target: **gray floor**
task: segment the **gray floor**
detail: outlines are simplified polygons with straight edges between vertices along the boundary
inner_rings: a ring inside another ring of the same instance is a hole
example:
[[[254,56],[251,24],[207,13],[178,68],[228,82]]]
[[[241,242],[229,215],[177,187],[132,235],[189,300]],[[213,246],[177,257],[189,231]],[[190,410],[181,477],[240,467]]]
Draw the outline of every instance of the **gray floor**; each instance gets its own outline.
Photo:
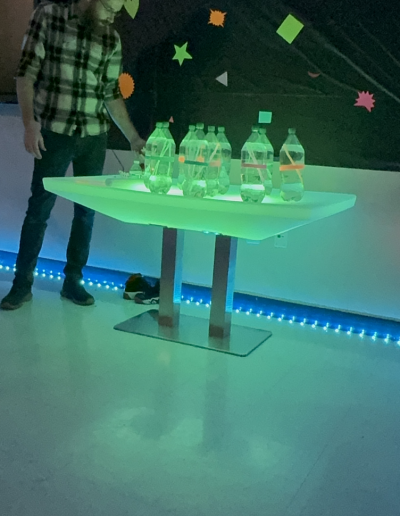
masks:
[[[400,499],[400,349],[394,345],[295,325],[235,314],[234,322],[269,329],[274,335],[247,359],[117,332],[112,326],[142,311],[140,307],[122,299],[120,293],[91,290],[97,299],[95,307],[79,307],[59,297],[54,283],[36,281],[33,301],[14,313],[0,311],[0,514],[6,516],[120,516],[124,515],[225,516],[399,516]],[[12,278],[5,273],[0,274],[0,298],[7,293]],[[184,306],[183,313],[207,317],[207,308]]]

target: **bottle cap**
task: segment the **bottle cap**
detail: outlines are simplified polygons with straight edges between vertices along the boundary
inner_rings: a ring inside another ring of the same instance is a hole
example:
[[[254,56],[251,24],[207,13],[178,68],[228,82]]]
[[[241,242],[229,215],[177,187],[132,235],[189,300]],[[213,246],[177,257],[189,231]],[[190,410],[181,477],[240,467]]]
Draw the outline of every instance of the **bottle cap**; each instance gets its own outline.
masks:
[[[253,125],[252,127],[252,131],[254,132],[257,131],[258,133],[259,129],[259,125]]]
[[[163,122],[163,127],[165,128],[169,128],[169,122]]]
[[[215,132],[215,126],[208,126],[208,131],[211,132]]]
[[[163,123],[161,122],[157,122],[156,125],[157,128],[162,128],[163,127]]]
[[[296,134],[296,129],[294,128],[290,128],[289,130],[289,134]]]
[[[218,128],[218,132],[225,132],[225,127],[219,126]]]
[[[196,126],[197,129],[204,129],[204,123],[197,123]]]
[[[194,131],[196,128],[196,126],[194,125],[190,125],[189,128],[190,131]]]
[[[267,132],[265,128],[260,128],[259,130],[260,134],[266,134],[266,132]]]

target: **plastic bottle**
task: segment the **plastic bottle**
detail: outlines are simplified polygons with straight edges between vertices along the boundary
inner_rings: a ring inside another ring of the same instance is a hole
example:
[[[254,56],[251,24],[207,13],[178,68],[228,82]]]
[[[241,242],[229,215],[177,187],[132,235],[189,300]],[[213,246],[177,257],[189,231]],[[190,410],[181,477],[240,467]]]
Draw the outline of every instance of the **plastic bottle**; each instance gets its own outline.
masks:
[[[253,126],[251,135],[242,148],[241,159],[241,177],[242,181],[241,192],[241,197],[244,202],[251,203],[261,203],[265,197],[266,193],[264,185],[266,174],[266,154],[264,145],[259,140],[259,130],[258,126]]]
[[[153,154],[156,164],[149,179],[149,188],[152,193],[159,194],[167,194],[172,186],[172,180],[173,168],[175,160],[176,144],[169,130],[169,123],[165,121],[162,125],[162,129],[158,136],[155,140],[153,145],[155,148],[154,154]]]
[[[142,153],[134,152],[134,160],[132,165],[128,173],[126,174],[130,177],[135,177],[140,179],[144,179],[145,167],[145,159]],[[120,170],[120,174],[125,175]]]
[[[182,187],[183,196],[203,198],[206,194],[206,176],[208,165],[207,161],[208,153],[208,143],[205,138],[204,129],[204,124],[196,124],[196,129],[192,139],[188,142],[187,147],[188,160],[187,175],[186,179]]]
[[[205,127],[204,123],[197,123],[196,126],[196,134],[199,140],[205,140],[204,125]]]
[[[184,196],[191,197],[192,191],[193,183],[195,179],[196,169],[196,163],[195,159],[197,154],[197,143],[196,126],[194,126],[194,131],[190,134],[190,138],[186,141],[185,156],[185,179],[182,185],[182,191]]]
[[[184,162],[188,159],[187,152],[187,147],[188,143],[193,137],[195,132],[196,126],[191,124],[189,127],[189,131],[181,143],[179,151],[179,172],[177,185],[182,191],[182,187],[187,175],[187,170],[188,164]]]
[[[304,192],[304,187],[302,175],[303,170],[305,167],[305,153],[303,148],[296,135],[296,129],[289,129],[289,135],[282,147],[280,154],[281,191],[281,198],[285,201],[293,201],[298,202],[303,198]]]
[[[206,178],[208,166],[209,149],[208,142],[205,135],[204,128],[204,123],[196,123],[196,132],[197,140],[196,144],[197,148],[197,153],[195,159],[198,163],[195,177],[196,182],[193,186],[196,193],[195,197],[204,197],[206,194]]]
[[[155,140],[157,139],[162,132],[163,126],[162,122],[158,122],[156,125],[156,128],[147,140],[145,148],[145,171],[143,177],[144,184],[149,190],[149,179],[157,162],[152,159],[154,150],[155,150],[154,145]]]
[[[206,175],[206,196],[214,197],[219,194],[219,176],[221,168],[221,145],[217,138],[215,131],[215,126],[208,126],[208,132],[206,136],[206,139],[208,143],[208,158],[207,156],[208,167]]]
[[[173,140],[172,134],[171,133],[169,129],[170,125],[170,123],[168,122],[163,122],[163,129],[164,133],[167,138],[168,139]]]
[[[264,145],[266,154],[266,163],[267,167],[265,177],[264,184],[266,195],[271,195],[273,188],[272,176],[273,176],[274,152],[273,147],[266,134],[266,129],[261,127],[259,131],[260,137],[260,142]]]
[[[221,145],[221,157],[222,161],[221,166],[219,177],[219,194],[222,195],[226,194],[228,192],[230,185],[230,176],[232,153],[232,148],[226,136],[224,127],[218,127],[218,132],[217,139]]]

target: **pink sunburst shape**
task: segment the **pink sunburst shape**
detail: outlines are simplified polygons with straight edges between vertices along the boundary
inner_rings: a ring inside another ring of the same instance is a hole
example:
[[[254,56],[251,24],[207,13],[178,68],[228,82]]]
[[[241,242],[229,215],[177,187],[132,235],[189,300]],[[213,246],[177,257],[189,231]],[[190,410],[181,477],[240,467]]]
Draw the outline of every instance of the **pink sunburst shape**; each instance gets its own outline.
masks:
[[[374,103],[377,101],[373,98],[373,95],[368,92],[358,92],[359,96],[355,105],[356,106],[361,107],[365,107],[370,113],[374,107]]]

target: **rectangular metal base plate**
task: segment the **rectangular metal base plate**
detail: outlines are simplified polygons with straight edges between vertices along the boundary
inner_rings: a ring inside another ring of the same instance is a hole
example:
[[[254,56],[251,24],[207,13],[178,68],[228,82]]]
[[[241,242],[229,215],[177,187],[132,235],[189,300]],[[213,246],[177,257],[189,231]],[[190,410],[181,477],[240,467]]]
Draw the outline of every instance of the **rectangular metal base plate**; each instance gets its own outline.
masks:
[[[273,334],[268,331],[233,325],[231,327],[231,334],[228,338],[221,339],[209,337],[209,320],[180,314],[180,320],[179,327],[174,328],[162,327],[158,325],[158,310],[150,310],[130,319],[115,326],[114,329],[121,331],[178,343],[238,356],[245,357],[249,355]]]

